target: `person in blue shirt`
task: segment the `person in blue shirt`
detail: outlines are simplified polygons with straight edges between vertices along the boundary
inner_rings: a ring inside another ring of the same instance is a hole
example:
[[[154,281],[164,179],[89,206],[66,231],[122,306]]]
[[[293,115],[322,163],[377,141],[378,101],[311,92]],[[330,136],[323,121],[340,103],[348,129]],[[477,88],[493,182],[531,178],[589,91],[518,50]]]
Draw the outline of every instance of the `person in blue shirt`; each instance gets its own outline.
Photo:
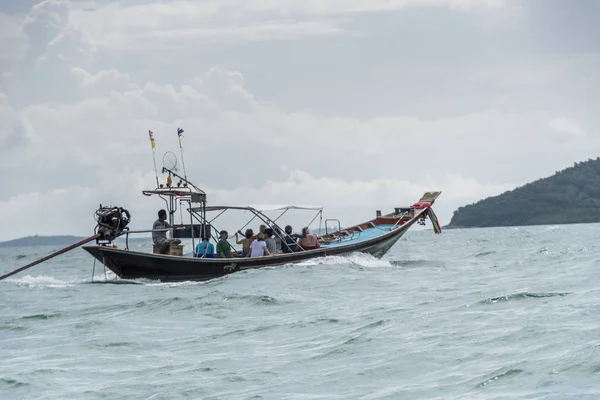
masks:
[[[195,257],[206,258],[213,258],[217,256],[215,253],[214,249],[214,245],[208,241],[202,241],[196,245],[195,253],[194,255]]]

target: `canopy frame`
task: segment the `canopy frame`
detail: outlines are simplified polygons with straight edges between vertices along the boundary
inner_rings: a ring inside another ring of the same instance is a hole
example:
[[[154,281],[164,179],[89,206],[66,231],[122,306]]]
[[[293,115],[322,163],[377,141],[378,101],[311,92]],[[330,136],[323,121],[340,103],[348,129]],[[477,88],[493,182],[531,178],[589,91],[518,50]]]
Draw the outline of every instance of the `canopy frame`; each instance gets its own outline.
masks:
[[[188,212],[194,215],[194,218],[201,224],[208,224],[218,235],[220,231],[212,223],[216,220],[228,210],[235,210],[250,211],[253,215],[249,221],[236,232],[241,234],[241,230],[251,223],[256,218],[260,219],[265,225],[273,230],[275,235],[283,241],[290,236],[275,222],[291,209],[311,210],[317,212],[307,226],[310,226],[318,217],[320,218],[319,229],[321,229],[323,207],[304,207],[291,205],[262,211],[252,206],[222,206],[194,207],[188,208]],[[284,210],[277,218],[272,219],[266,215],[263,211],[274,211],[277,210]],[[206,220],[206,213],[211,211],[220,211],[218,215],[210,220]],[[230,247],[235,251],[237,251],[235,247],[229,243]],[[297,245],[300,249],[304,250],[301,245],[297,243]],[[216,242],[218,239],[211,235]]]

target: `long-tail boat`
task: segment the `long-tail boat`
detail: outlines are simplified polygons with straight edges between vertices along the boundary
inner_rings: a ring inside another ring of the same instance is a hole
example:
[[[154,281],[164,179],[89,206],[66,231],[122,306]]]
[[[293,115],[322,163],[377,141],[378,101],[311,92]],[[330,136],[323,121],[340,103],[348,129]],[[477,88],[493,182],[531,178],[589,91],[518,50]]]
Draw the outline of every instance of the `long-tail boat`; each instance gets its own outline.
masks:
[[[128,228],[130,214],[120,207],[101,207],[97,212],[96,244],[82,247],[120,278],[129,279],[143,278],[164,281],[208,280],[246,269],[295,263],[314,258],[360,252],[382,257],[415,223],[424,225],[426,218],[430,219],[436,233],[442,232],[431,206],[442,192],[425,192],[418,202],[409,207],[397,207],[391,212],[386,214],[376,211],[375,218],[343,229],[338,219],[324,219],[324,229],[319,229],[318,240],[319,248],[307,250],[298,245],[297,251],[261,257],[242,257],[220,258],[209,257],[204,254],[162,253],[137,251],[129,248],[129,235],[136,233],[146,233],[152,230],[132,231]],[[172,238],[191,239],[192,248],[201,241],[218,240],[220,230],[216,227],[215,219],[229,210],[241,210],[252,213],[252,220],[257,219],[270,228],[284,241],[287,235],[278,223],[280,217],[292,209],[317,212],[310,224],[319,218],[320,226],[323,221],[323,207],[315,207],[290,205],[270,208],[281,212],[277,218],[268,217],[265,208],[256,206],[208,206],[206,193],[171,169],[163,167],[163,173],[169,173],[168,185],[160,185],[154,189],[142,191],[145,196],[158,196],[166,202]],[[190,224],[174,224],[173,215],[178,208],[186,210],[190,217]],[[117,248],[114,239],[125,235],[125,248]],[[207,220],[207,213],[218,212],[218,216]],[[179,179],[179,183],[173,186],[171,175]],[[230,243],[233,251],[238,250]]]

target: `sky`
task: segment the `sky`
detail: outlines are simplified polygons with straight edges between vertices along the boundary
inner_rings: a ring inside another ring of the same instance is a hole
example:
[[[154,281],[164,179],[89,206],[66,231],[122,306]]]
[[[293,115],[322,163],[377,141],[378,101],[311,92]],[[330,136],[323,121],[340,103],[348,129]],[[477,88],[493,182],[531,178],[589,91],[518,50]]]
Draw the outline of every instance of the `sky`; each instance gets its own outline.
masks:
[[[176,130],[184,128],[183,149],[188,178],[207,192],[209,204],[316,204],[325,207],[324,215],[348,225],[372,218],[377,210],[414,204],[426,190],[443,191],[434,208],[442,224],[447,224],[457,208],[544,177],[580,161],[600,156],[600,79],[599,2],[594,0],[567,1],[555,0],[177,0],[0,0],[0,166],[3,176],[0,188],[0,241],[33,234],[91,234],[95,225],[93,213],[100,203],[122,206],[132,211],[132,228],[149,228],[163,202],[140,192],[156,184],[148,130],[153,130],[157,145],[156,160],[160,169],[164,152],[172,151],[180,158]],[[223,228],[236,231],[240,227],[229,221]]]

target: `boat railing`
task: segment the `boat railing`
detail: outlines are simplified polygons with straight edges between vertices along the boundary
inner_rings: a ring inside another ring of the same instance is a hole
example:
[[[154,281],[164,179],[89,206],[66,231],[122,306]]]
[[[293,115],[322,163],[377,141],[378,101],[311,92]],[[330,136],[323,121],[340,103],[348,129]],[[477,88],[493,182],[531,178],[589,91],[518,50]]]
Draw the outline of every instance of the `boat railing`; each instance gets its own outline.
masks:
[[[125,233],[125,250],[129,250],[129,244],[128,240],[130,234],[148,233],[159,232],[165,232],[177,230],[183,230],[188,228],[182,227],[169,227],[167,228],[156,229],[140,230],[127,230]]]
[[[346,235],[345,240],[341,240],[344,241],[348,241],[355,240],[359,238],[360,238],[361,232],[359,231],[353,231],[349,237],[347,236]]]
[[[341,223],[339,219],[325,219],[325,235],[320,241],[324,244],[340,243],[346,241],[354,240],[355,239],[354,235],[356,232],[342,231],[341,227]],[[330,226],[329,223],[331,222],[337,223],[337,230],[334,230],[335,224],[332,228],[331,233],[329,230]],[[356,238],[360,237],[360,232],[357,233],[359,234]],[[342,235],[343,232],[347,233]]]
[[[398,226],[403,224],[403,222],[407,222],[413,218],[415,218],[415,216],[412,217],[412,218],[408,215],[404,214],[400,214],[397,221],[393,226],[389,227],[384,227],[376,226],[378,229],[386,231],[391,231],[395,230]],[[406,221],[405,218],[410,218]]]
[[[320,239],[320,243],[325,244],[340,243],[355,240],[359,238],[362,232],[358,231],[351,231],[353,232],[345,231],[341,230],[333,232],[328,236],[330,237]],[[346,235],[333,236],[339,232],[346,232]]]
[[[329,234],[328,229],[328,222],[337,222],[337,227],[338,227],[337,231],[333,231],[332,234],[336,232],[340,232],[341,230],[341,224],[339,219],[325,219],[325,235],[327,235]]]

